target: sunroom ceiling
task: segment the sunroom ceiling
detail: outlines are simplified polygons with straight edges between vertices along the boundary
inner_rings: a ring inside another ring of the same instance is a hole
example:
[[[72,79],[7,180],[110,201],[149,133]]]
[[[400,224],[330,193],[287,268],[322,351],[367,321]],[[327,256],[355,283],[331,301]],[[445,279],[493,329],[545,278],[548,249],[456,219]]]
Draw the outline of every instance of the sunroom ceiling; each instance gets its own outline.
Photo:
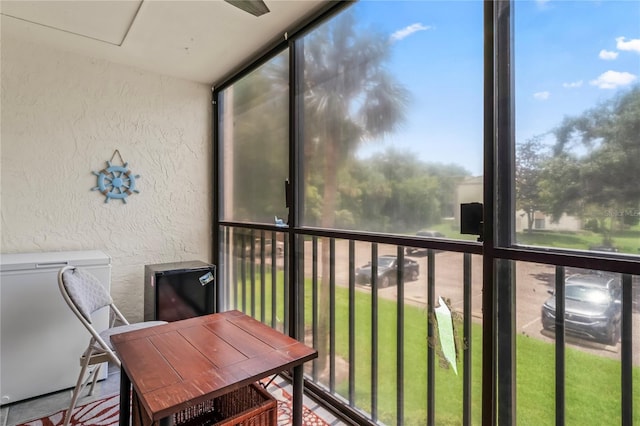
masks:
[[[59,1],[1,0],[0,5],[2,38],[10,36],[69,51],[166,75],[209,84],[214,84],[250,57],[257,54],[321,7],[328,0],[266,0],[270,12],[258,17],[245,12],[222,0],[171,1],[153,0],[109,0],[105,1],[87,0]]]

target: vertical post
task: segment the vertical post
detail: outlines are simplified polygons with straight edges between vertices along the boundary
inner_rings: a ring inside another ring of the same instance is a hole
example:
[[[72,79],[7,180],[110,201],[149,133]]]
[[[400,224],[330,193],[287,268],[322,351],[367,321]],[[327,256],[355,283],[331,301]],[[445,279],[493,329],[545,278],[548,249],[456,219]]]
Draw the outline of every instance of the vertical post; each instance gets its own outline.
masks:
[[[404,263],[404,247],[398,245],[397,250],[398,267],[397,270],[397,298],[396,302],[397,306],[397,339],[396,343],[397,371],[396,384],[397,388],[396,405],[397,418],[396,423],[400,425],[404,424],[404,356],[405,352],[404,341],[404,285],[405,278]]]
[[[313,347],[318,348],[318,334],[319,330],[318,323],[319,314],[318,309],[318,299],[319,295],[318,282],[318,237],[313,235],[312,240],[312,308],[313,326],[312,324],[313,332]],[[312,366],[312,376],[315,382],[318,378],[318,360],[314,358]]]
[[[355,346],[355,325],[356,327],[355,317],[355,241],[350,239],[349,244],[349,290],[348,294],[349,304],[349,382],[349,405],[353,407],[355,404],[355,371],[356,367]]]
[[[493,254],[494,232],[493,228],[494,186],[495,99],[494,85],[495,73],[494,57],[495,53],[494,37],[495,4],[492,0],[485,0],[484,5],[484,73],[484,90],[483,119],[484,129],[483,142],[484,150],[483,191],[483,262],[482,317],[482,426],[495,426],[495,387],[496,366],[495,361],[495,308],[493,275],[494,271]]]
[[[256,243],[255,231],[252,229],[250,233],[250,276],[249,280],[250,284],[250,292],[251,292],[249,301],[250,303],[250,315],[255,318],[256,314],[256,270],[255,266],[256,261],[255,252],[256,246],[255,241]]]
[[[301,426],[302,422],[303,390],[303,365],[298,365],[293,368],[293,385],[292,408],[292,426]]]
[[[330,354],[329,363],[330,367],[329,386],[331,392],[335,393],[335,382],[336,368],[335,364],[336,354],[336,286],[335,251],[335,238],[330,238],[330,292],[329,311],[330,325],[329,329],[330,349]]]
[[[305,165],[303,159],[304,134],[303,113],[303,99],[300,95],[303,91],[304,59],[304,38],[295,41],[289,38],[285,32],[285,40],[287,44],[289,55],[288,60],[289,92],[289,151],[288,184],[285,191],[285,205],[288,210],[286,240],[284,254],[285,288],[285,321],[291,324],[289,335],[299,340],[303,340],[304,329],[299,329],[300,324],[304,322],[300,308],[305,303],[300,292],[304,285],[304,258],[296,261],[300,249],[299,245],[304,245],[304,239],[297,237],[294,231],[302,221],[303,209],[299,208],[303,202],[305,183],[302,178]]]
[[[263,229],[260,233],[260,248],[261,252],[260,259],[260,321],[265,324],[266,318],[266,305],[265,301],[266,295],[266,255],[265,251],[266,247],[265,238],[265,232]],[[275,251],[276,245],[274,240],[272,240],[272,250],[271,256],[272,262],[275,262]]]
[[[433,249],[428,249],[427,254],[427,291],[428,311],[427,324],[428,328],[427,367],[427,425],[434,426],[435,424],[435,349],[436,345],[434,329],[435,311],[435,255]]]
[[[472,294],[472,286],[471,253],[463,253],[463,319],[464,323],[463,328],[463,352],[464,356],[463,361],[463,426],[471,426],[471,417],[472,397],[471,393],[472,387],[472,346],[472,337],[471,333],[472,327],[472,308],[471,304]]]
[[[497,281],[497,359],[498,363],[497,378],[498,424],[507,426],[516,425],[516,383],[515,336],[515,314],[516,308],[514,262],[506,259],[497,259],[496,277]]]
[[[485,254],[494,266],[493,270],[495,293],[493,316],[497,323],[494,328],[495,337],[494,341],[496,365],[494,370],[497,396],[497,416],[494,420],[500,425],[512,425],[516,423],[516,384],[515,339],[516,331],[515,323],[516,301],[515,262],[497,258],[495,250],[499,248],[511,247],[515,242],[515,192],[514,188],[515,178],[514,82],[513,77],[512,16],[513,11],[511,0],[495,2],[494,28],[496,32],[494,42],[495,51],[494,90],[494,122],[495,132],[492,145],[494,152],[492,156],[495,162],[492,166],[491,172],[494,176],[493,187],[484,189],[492,192],[493,207],[491,211],[486,210],[485,223],[492,221],[493,238],[485,244]]]
[[[295,257],[297,264],[297,279],[295,280],[298,291],[297,298],[298,302],[296,305],[299,310],[297,314],[298,320],[298,335],[297,339],[303,343],[305,340],[305,253],[304,238],[300,235],[295,235],[296,241],[301,243],[296,245],[298,251]]]
[[[625,273],[622,277],[622,308],[621,331],[621,365],[622,425],[629,426],[633,425],[633,410],[634,406],[633,397],[633,336],[632,323],[633,325],[632,311],[633,305],[632,276]]]
[[[247,235],[243,232],[241,239],[241,262],[240,281],[241,281],[240,285],[242,289],[241,308],[242,312],[246,314],[246,296],[247,292],[246,283],[246,253],[247,249],[246,242]]]
[[[229,298],[226,294],[229,288],[227,280],[228,278],[228,270],[231,270],[230,265],[231,256],[228,255],[228,249],[232,247],[229,228],[225,228],[225,242],[227,250],[220,252],[218,251],[224,246],[221,240],[221,227],[219,226],[220,214],[220,187],[216,186],[215,182],[222,182],[219,164],[219,159],[220,145],[219,141],[220,133],[218,117],[226,117],[222,102],[218,102],[219,93],[212,88],[212,134],[213,138],[212,159],[212,169],[211,180],[213,189],[212,192],[212,215],[213,219],[212,228],[212,263],[217,265],[217,277],[225,277],[226,287],[222,282],[217,280],[214,290],[215,298],[214,312],[220,312],[228,307]]]
[[[372,243],[371,248],[371,334],[371,414],[373,422],[377,422],[378,418],[377,385],[378,387],[378,243]]]
[[[555,297],[556,301],[555,318],[555,391],[555,397],[556,425],[565,425],[565,284],[565,271],[563,266],[556,266],[555,275]]]
[[[297,339],[297,335],[295,315],[296,310],[295,303],[297,292],[294,285],[292,286],[290,282],[292,277],[295,278],[295,262],[290,262],[290,255],[291,239],[294,234],[288,233],[287,235],[289,243],[285,243],[284,248],[283,268],[284,274],[283,284],[284,312],[284,333],[292,337]]]
[[[272,262],[271,269],[271,327],[275,329],[277,322],[277,266],[276,262]],[[276,232],[272,232],[271,237],[273,242],[277,241],[276,240]],[[284,256],[284,250],[283,253]]]
[[[120,380],[119,421],[119,426],[129,426],[130,422],[130,409],[131,387],[131,383],[129,378],[126,372],[121,365]]]

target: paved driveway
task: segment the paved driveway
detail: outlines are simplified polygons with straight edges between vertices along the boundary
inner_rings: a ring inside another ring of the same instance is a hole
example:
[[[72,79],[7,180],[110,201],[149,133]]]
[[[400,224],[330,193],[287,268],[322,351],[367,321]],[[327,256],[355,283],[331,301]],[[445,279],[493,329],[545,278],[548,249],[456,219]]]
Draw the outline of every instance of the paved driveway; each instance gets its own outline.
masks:
[[[555,335],[543,331],[540,319],[540,309],[545,300],[549,297],[548,290],[553,288],[555,271],[553,266],[523,262],[516,262],[516,325],[518,333],[552,343]],[[435,257],[435,297],[449,298],[453,308],[462,311],[463,305],[463,254],[451,252],[436,252]],[[410,256],[420,264],[420,275],[417,281],[405,283],[405,303],[426,307],[427,303],[427,262],[426,251]],[[472,314],[475,320],[482,321],[482,258],[478,255],[472,255]],[[567,337],[568,344],[585,351],[620,360],[620,344],[611,346],[575,338]],[[337,240],[335,262],[336,284],[346,286],[348,282],[348,242]],[[640,313],[636,312],[633,315],[633,351],[634,365],[640,365]],[[371,247],[369,243],[357,242],[355,250],[355,267],[364,265],[371,260]],[[393,299],[397,299],[397,286],[379,289],[379,296]],[[311,276],[311,246],[309,242],[305,249],[305,274]],[[395,246],[378,245],[378,254],[396,254]],[[370,291],[370,287],[357,285],[360,291]],[[318,265],[320,275],[322,274],[321,265]]]

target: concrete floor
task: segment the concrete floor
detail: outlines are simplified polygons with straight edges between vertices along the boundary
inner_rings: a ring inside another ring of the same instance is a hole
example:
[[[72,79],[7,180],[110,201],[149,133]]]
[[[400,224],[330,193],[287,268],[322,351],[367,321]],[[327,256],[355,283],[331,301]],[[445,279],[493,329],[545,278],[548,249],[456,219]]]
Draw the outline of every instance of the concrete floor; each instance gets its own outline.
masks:
[[[0,426],[13,426],[51,414],[64,409],[68,409],[71,400],[73,388],[61,391],[3,406],[0,410]],[[86,403],[119,393],[120,379],[120,374],[119,369],[110,365],[107,378],[97,383],[92,396],[85,396],[89,389],[86,389],[79,399],[77,405],[82,405]]]

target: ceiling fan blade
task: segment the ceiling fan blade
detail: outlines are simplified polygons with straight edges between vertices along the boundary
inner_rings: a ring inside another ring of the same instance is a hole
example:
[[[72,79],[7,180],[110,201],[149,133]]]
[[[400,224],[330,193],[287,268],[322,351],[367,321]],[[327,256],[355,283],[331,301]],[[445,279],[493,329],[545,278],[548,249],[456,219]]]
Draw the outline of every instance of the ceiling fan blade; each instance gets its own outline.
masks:
[[[255,16],[260,16],[271,11],[262,0],[224,0],[228,3],[237,7],[242,10],[247,12]]]

